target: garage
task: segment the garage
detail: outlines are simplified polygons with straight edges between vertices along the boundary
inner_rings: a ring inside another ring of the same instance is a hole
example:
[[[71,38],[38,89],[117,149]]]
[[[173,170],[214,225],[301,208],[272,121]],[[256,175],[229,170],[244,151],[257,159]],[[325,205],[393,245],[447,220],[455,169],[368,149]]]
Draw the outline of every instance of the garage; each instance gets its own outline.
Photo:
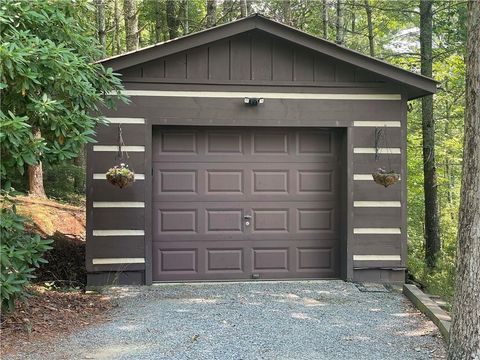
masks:
[[[116,109],[101,109],[107,123],[96,128],[96,143],[87,146],[86,261],[88,286],[111,284],[152,284],[156,282],[309,279],[333,279],[403,284],[407,262],[407,178],[406,165],[408,101],[435,93],[437,82],[255,14],[230,23],[101,61],[103,65],[120,74],[128,102],[118,103]],[[109,169],[124,163],[134,174],[134,183],[121,188],[108,182],[106,175]],[[395,174],[395,183],[387,187],[376,181],[372,174]]]
[[[155,127],[153,135],[153,281],[300,278],[339,278],[339,187],[338,182],[340,161],[337,140],[338,132],[326,129],[228,128],[206,127]]]

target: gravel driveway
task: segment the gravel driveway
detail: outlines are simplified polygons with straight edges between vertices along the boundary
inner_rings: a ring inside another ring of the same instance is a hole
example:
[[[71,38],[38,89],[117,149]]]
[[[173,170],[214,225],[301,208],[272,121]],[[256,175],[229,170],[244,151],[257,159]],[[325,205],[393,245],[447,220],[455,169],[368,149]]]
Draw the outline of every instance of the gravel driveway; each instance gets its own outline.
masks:
[[[294,282],[261,282],[198,284],[170,284],[148,287],[126,287],[109,289],[119,305],[111,315],[111,321],[87,328],[57,341],[53,344],[42,343],[13,357],[24,359],[211,359],[296,359],[370,359],[444,359],[444,343],[435,326],[416,311],[401,294],[394,292],[361,292],[355,284],[339,281],[300,281]]]

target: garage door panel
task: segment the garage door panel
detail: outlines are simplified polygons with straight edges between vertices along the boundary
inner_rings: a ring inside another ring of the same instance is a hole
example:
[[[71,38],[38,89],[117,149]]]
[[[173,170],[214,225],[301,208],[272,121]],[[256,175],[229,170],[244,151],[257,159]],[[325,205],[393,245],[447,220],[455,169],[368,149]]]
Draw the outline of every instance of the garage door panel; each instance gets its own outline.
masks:
[[[168,128],[165,132],[154,129],[153,244],[153,276],[156,281],[189,280],[244,279],[256,276],[266,279],[332,277],[338,276],[339,269],[338,168],[338,156],[335,133],[328,130],[280,129]]]

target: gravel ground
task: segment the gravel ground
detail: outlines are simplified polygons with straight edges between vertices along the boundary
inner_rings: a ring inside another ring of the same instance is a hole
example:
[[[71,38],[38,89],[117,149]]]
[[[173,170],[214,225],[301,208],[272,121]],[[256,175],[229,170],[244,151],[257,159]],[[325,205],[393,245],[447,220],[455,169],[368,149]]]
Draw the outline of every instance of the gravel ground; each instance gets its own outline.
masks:
[[[279,359],[339,359],[372,360],[443,359],[445,354],[444,343],[436,327],[422,315],[418,313],[402,295],[396,292],[362,292],[353,284],[340,281],[300,281],[294,282],[264,282],[189,284],[170,284],[148,287],[120,287],[108,289],[119,306],[112,312],[110,320],[105,323],[87,328],[69,336],[46,343],[33,344],[31,349],[24,348],[22,352],[4,359],[184,359],[239,359]]]

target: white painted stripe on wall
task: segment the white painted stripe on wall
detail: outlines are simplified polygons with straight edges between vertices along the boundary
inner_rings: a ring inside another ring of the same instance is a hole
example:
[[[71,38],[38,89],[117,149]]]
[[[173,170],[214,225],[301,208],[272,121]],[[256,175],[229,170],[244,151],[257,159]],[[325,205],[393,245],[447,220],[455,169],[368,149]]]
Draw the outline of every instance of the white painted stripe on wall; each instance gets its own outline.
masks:
[[[353,176],[353,180],[360,181],[367,181],[371,180],[372,181],[374,180],[372,174],[354,174]],[[398,179],[401,180],[401,178]]]
[[[401,207],[401,202],[399,201],[354,201],[354,207]]]
[[[401,229],[399,228],[354,228],[353,231],[354,234],[401,234]]]
[[[167,91],[145,90],[124,90],[121,94],[132,96],[172,97],[189,97],[212,98],[239,98],[251,97],[269,99],[301,99],[324,100],[401,100],[401,94],[334,94],[304,93],[262,93],[240,92],[225,92],[203,91]]]
[[[143,118],[135,118],[117,117],[108,117],[106,118],[109,123],[116,124],[145,124],[145,119]]]
[[[117,202],[93,202],[93,208],[144,208],[146,203],[142,202],[130,202],[126,201],[122,202],[123,201],[119,201]]]
[[[401,149],[399,148],[378,148],[378,153],[381,154],[401,154]],[[365,148],[355,147],[354,149],[354,153],[357,154],[374,154],[376,153],[376,149],[372,147],[373,148]]]
[[[106,174],[98,173],[94,173],[93,175],[93,179],[96,180],[106,180]],[[145,179],[145,175],[143,174],[139,174],[135,173],[135,180],[143,180]]]
[[[93,147],[93,151],[96,152],[118,152],[119,150],[119,146],[117,145],[94,145]],[[145,150],[145,146],[122,146],[122,151],[129,152],[144,152]]]
[[[95,265],[99,265],[118,264],[141,264],[145,263],[145,259],[143,258],[96,258],[92,259],[92,264]]]
[[[144,236],[144,230],[93,230],[93,236]]]
[[[401,122],[399,121],[354,121],[354,127],[401,127]]]
[[[353,260],[356,261],[401,261],[401,256],[399,255],[353,255]]]

